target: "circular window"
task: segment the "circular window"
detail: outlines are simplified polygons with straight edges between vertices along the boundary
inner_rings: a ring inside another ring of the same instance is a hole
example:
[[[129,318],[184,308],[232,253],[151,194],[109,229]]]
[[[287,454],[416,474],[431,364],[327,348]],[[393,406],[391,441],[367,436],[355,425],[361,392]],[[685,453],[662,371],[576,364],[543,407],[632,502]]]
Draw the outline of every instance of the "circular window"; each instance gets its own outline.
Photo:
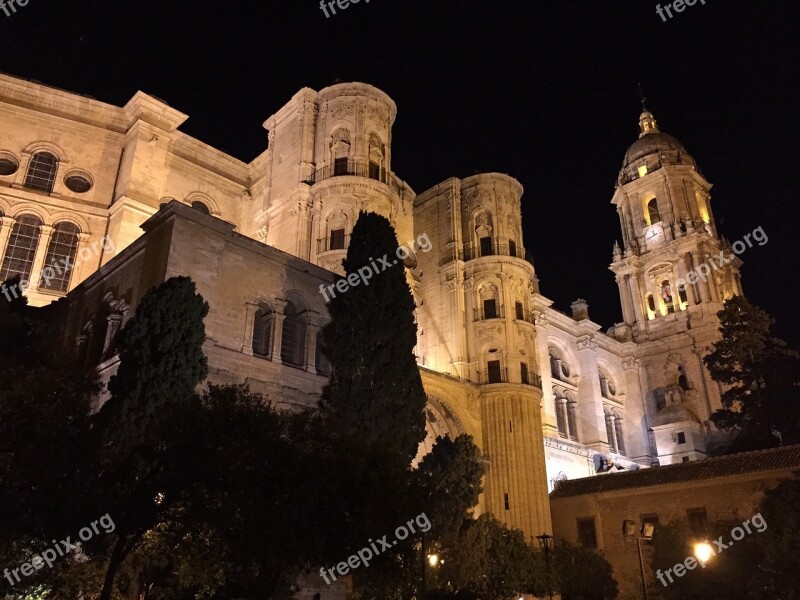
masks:
[[[14,174],[17,170],[19,165],[13,158],[6,156],[0,156],[0,176],[5,176]]]
[[[92,182],[87,176],[79,174],[73,174],[67,176],[65,179],[65,183],[68,189],[76,193],[84,193],[88,191],[92,188]]]
[[[569,368],[566,364],[566,363],[561,362],[561,367],[562,375],[565,377],[570,377],[570,372]]]

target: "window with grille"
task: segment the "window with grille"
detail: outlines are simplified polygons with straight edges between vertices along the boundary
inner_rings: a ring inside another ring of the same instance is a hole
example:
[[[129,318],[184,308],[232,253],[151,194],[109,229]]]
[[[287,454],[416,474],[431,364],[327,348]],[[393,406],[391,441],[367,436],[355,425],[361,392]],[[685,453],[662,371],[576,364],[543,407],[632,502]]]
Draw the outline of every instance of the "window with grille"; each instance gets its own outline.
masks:
[[[23,215],[16,221],[11,232],[0,272],[0,281],[4,281],[18,274],[22,280],[29,280],[41,232],[42,221],[37,217],[32,215]]]
[[[708,533],[708,519],[706,509],[704,508],[693,508],[687,510],[687,517],[689,524],[689,528],[694,535],[702,535]]]
[[[264,358],[271,358],[272,340],[272,334],[274,318],[274,314],[270,307],[265,304],[260,304],[255,316],[253,327],[253,336],[252,349],[254,355]]]
[[[487,299],[483,301],[484,319],[490,319],[497,318],[497,307],[495,299]]]
[[[40,152],[32,156],[27,172],[24,186],[49,193],[52,191],[58,166],[58,160],[53,154],[46,152]]]
[[[77,251],[80,229],[72,223],[65,222],[55,225],[48,247],[42,274],[40,289],[58,292],[64,292],[68,290],[73,270],[73,264]]]
[[[576,519],[577,523],[577,529],[579,544],[585,548],[597,548],[597,542],[595,521],[594,517],[583,517]]]
[[[347,175],[348,173],[348,157],[343,157],[341,158],[335,158],[334,163],[334,176]]]
[[[345,229],[336,229],[330,231],[330,250],[340,250],[345,248]]]
[[[488,361],[487,366],[488,383],[502,383],[502,375],[501,370],[500,361]]]

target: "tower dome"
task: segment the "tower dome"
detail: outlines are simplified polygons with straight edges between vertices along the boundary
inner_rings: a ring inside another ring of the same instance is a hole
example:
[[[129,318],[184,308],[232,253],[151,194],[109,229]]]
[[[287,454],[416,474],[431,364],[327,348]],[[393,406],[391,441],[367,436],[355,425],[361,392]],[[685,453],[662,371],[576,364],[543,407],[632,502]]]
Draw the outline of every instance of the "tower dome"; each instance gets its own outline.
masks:
[[[626,151],[618,180],[618,185],[626,183],[666,165],[684,165],[697,168],[695,160],[687,151],[681,142],[673,136],[660,131],[652,113],[645,108],[639,118],[639,125],[640,133],[638,138]]]

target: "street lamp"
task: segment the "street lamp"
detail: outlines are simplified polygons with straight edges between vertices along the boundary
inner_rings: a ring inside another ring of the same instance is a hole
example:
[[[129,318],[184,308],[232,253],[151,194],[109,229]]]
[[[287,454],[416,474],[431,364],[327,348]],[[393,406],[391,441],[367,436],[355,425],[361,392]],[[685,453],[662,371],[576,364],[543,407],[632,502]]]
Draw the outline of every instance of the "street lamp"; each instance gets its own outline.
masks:
[[[695,556],[700,563],[704,566],[715,554],[711,546],[708,542],[701,542],[695,544],[694,548],[694,552]]]
[[[547,587],[550,600],[552,600],[553,595],[550,572],[550,550],[552,549],[553,541],[553,537],[545,533],[544,533],[536,537],[544,553],[546,565]]]
[[[641,541],[644,540],[648,541],[652,539],[655,525],[652,523],[646,522],[643,523],[640,531],[640,535],[636,536],[642,586],[644,600],[648,600],[648,594],[644,569],[644,565],[641,546]],[[630,536],[634,535],[635,529],[635,522],[631,520],[623,520],[623,536]]]
[[[431,567],[436,567],[439,562],[439,556],[436,554],[430,554],[432,555],[428,555],[428,562]]]

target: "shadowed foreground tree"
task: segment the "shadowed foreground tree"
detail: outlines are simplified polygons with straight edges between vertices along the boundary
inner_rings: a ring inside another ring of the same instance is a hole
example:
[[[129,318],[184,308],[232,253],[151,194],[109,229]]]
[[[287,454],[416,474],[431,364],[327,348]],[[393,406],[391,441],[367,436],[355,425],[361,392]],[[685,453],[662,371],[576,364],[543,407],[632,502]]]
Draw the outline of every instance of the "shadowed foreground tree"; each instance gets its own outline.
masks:
[[[195,388],[207,375],[207,360],[202,351],[205,334],[203,319],[208,311],[208,305],[196,291],[194,283],[186,277],[175,277],[150,290],[144,295],[134,315],[120,333],[118,342],[120,365],[109,384],[110,398],[102,407],[95,420],[101,436],[101,447],[97,456],[98,509],[112,516],[116,524],[115,538],[99,600],[110,600],[115,575],[126,556],[135,548],[145,533],[160,523],[182,491],[190,483],[185,476],[196,458],[193,454],[194,432],[187,425],[186,416],[192,414],[196,400]]]
[[[751,304],[742,296],[735,296],[725,302],[723,310],[719,312],[721,340],[715,343],[713,351],[704,358],[704,362],[714,380],[727,387],[722,395],[723,407],[711,415],[711,420],[722,429],[736,432],[737,436],[729,448],[728,452],[737,452],[800,442],[800,355],[786,347],[786,343],[770,335],[770,328],[774,321],[765,311]]]
[[[332,319],[323,331],[324,348],[331,361],[332,369],[330,383],[324,390],[322,406],[340,422],[346,430],[375,440],[394,449],[410,462],[416,454],[418,446],[425,436],[425,419],[423,411],[426,400],[419,371],[413,351],[417,341],[417,332],[414,316],[414,301],[407,283],[403,262],[396,258],[398,243],[393,229],[388,220],[378,214],[361,212],[354,227],[344,264],[346,276],[370,275],[371,279],[336,294],[328,306]],[[379,265],[377,273],[371,265],[380,263],[379,259],[388,260],[391,264],[387,269]]]
[[[83,477],[92,448],[88,413],[90,394],[98,388],[90,376],[84,376],[69,348],[62,345],[58,330],[49,323],[51,310],[28,307],[25,296],[6,298],[0,295],[0,348],[3,354],[0,369],[0,508],[0,565],[12,569],[19,566],[23,558],[51,546],[54,538],[61,540],[70,535],[74,538],[79,528],[101,515],[87,513],[82,501],[92,490]],[[20,582],[0,577],[0,596],[27,586],[30,578],[22,576]],[[9,288],[20,281],[17,277],[2,284]]]

